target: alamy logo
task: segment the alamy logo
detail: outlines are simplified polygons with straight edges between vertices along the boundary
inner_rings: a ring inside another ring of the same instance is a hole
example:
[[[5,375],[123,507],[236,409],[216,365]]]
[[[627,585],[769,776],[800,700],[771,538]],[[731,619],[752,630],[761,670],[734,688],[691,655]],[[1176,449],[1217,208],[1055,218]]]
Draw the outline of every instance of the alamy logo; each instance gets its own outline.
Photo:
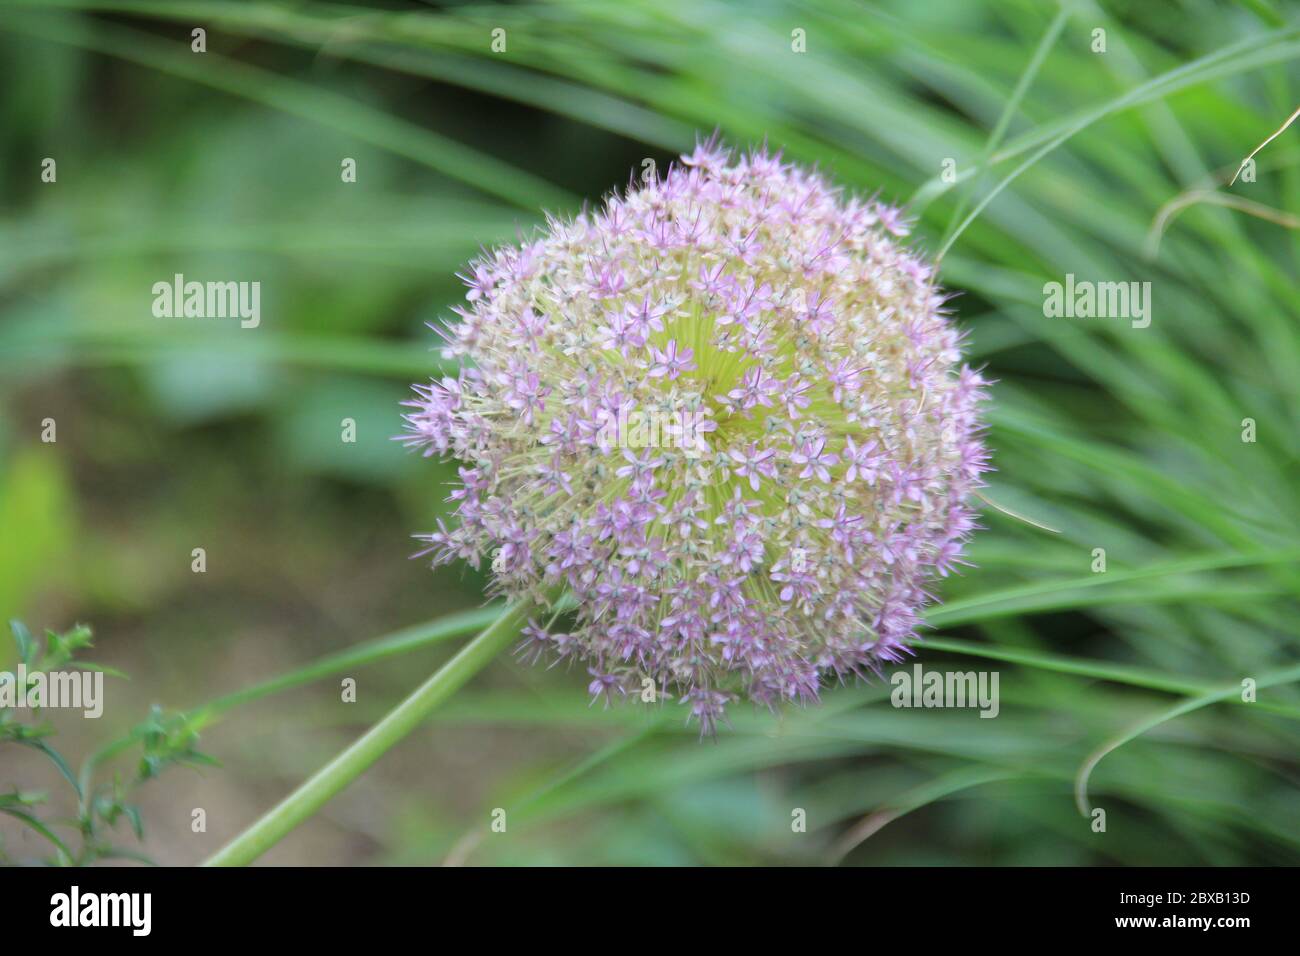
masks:
[[[895,687],[890,696],[892,705],[897,708],[980,708],[980,718],[996,718],[999,712],[999,672],[968,672],[924,670],[918,662],[910,671],[900,670],[891,674],[890,683]]]
[[[151,929],[151,893],[81,893],[78,886],[73,885],[69,893],[58,893],[51,897],[50,925],[56,927],[129,927],[137,937],[150,935]]]
[[[81,709],[85,718],[98,719],[103,713],[103,673],[99,671],[28,671],[25,664],[19,664],[17,672],[0,671],[0,708]]]
[[[240,318],[241,328],[256,328],[260,323],[260,281],[185,281],[183,274],[177,273],[171,282],[160,281],[151,286],[154,299],[152,310],[154,316],[160,318]]]
[[[657,410],[642,411],[621,406],[616,416],[607,416],[602,422],[597,439],[602,448],[617,447],[631,449],[654,448],[680,448],[686,458],[697,459],[708,455],[711,449],[704,436],[718,426],[701,411],[662,412]]]
[[[1045,317],[1090,318],[1119,318],[1130,319],[1132,328],[1147,328],[1151,322],[1151,282],[1106,282],[1076,281],[1073,273],[1066,275],[1066,283],[1048,282],[1043,287],[1044,300],[1043,311]]]

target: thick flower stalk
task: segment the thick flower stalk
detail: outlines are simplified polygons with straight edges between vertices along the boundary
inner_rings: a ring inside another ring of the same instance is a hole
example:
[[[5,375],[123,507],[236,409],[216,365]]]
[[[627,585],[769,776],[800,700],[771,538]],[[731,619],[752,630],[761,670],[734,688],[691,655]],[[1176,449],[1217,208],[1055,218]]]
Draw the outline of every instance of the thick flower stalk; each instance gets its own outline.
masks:
[[[561,633],[547,614],[530,621],[521,650],[530,659],[579,660],[589,668],[592,695],[610,698],[642,687],[644,678],[682,696],[707,732],[738,695],[767,706],[815,698],[821,681],[863,673],[900,658],[919,623],[930,580],[953,569],[976,522],[967,501],[987,467],[978,412],[984,380],[961,362],[961,335],[946,316],[928,264],[898,241],[909,232],[897,209],[872,201],[843,197],[819,175],[762,150],[740,157],[706,143],[666,174],[569,221],[551,218],[537,241],[488,253],[469,269],[467,301],[447,334],[446,355],[462,362],[460,374],[417,388],[407,419],[407,444],[461,460],[453,523],[426,536],[434,562],[490,562],[495,590],[551,608],[567,590],[576,602]]]

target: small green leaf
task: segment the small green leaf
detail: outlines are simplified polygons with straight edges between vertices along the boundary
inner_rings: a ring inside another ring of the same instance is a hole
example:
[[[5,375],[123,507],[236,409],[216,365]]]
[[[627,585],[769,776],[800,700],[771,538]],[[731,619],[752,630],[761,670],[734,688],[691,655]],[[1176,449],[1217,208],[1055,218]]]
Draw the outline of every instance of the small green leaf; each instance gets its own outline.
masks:
[[[18,651],[20,661],[25,665],[29,665],[34,661],[38,647],[37,643],[27,628],[21,621],[14,619],[9,622],[10,626]]]
[[[0,807],[32,807],[44,803],[48,798],[48,794],[43,791],[21,791],[15,790],[9,793],[0,793]]]
[[[79,650],[92,645],[92,632],[89,627],[79,624],[62,634],[46,629],[47,653],[41,667],[47,670],[57,668],[69,662]]]
[[[59,850],[61,863],[68,865],[74,860],[74,856],[64,842],[37,818],[27,812],[10,807],[0,806],[0,811],[18,819],[30,828],[44,837],[49,841]]]
[[[138,806],[128,804],[123,806],[123,811],[138,839],[144,840],[144,830],[142,818]]]
[[[55,765],[61,774],[72,786],[80,801],[82,794],[81,788],[75,774],[65,759],[54,749],[39,738],[18,739],[16,742],[33,748],[46,755]]]
[[[129,675],[111,666],[103,665],[88,661],[72,661],[69,666],[76,669],[102,673],[109,676],[126,680],[130,680]]]

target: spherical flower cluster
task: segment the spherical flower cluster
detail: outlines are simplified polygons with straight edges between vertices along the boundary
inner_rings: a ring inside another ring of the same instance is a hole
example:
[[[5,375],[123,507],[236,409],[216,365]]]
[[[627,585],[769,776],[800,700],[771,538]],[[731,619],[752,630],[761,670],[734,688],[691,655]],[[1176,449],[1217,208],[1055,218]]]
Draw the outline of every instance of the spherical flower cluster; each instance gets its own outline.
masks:
[[[491,562],[494,589],[542,608],[525,630],[524,656],[581,661],[589,668],[592,695],[610,698],[642,687],[645,678],[682,697],[707,732],[739,694],[766,706],[815,698],[822,680],[863,673],[900,658],[920,621],[930,580],[953,569],[976,522],[967,500],[988,469],[978,413],[984,380],[961,361],[961,335],[945,315],[927,263],[896,241],[909,232],[898,210],[877,202],[843,197],[819,175],[763,150],[738,157],[708,142],[666,173],[568,222],[553,218],[536,241],[486,254],[463,276],[470,290],[447,335],[446,355],[462,362],[460,374],[415,389],[403,441],[461,461],[453,525],[424,536],[435,561]]]

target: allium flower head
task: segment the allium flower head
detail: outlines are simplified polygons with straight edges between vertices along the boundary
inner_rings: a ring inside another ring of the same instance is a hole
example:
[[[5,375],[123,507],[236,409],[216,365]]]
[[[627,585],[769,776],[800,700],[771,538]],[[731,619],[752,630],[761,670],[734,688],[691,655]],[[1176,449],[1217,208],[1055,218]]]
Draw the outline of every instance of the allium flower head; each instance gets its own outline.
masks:
[[[927,263],[896,240],[908,233],[898,209],[838,194],[821,176],[761,149],[741,157],[706,142],[666,174],[569,221],[551,218],[537,241],[487,254],[468,270],[469,294],[447,336],[446,355],[461,361],[460,375],[416,388],[403,439],[411,446],[462,460],[453,527],[426,534],[434,562],[490,562],[495,590],[547,609],[568,591],[576,601],[561,634],[532,621],[522,650],[529,659],[579,659],[593,677],[589,690],[606,701],[651,680],[681,695],[706,731],[738,695],[770,707],[815,697],[822,680],[859,674],[901,657],[918,624],[931,578],[951,571],[976,523],[966,501],[987,468],[978,410],[984,380],[961,362],[961,335],[945,315]]]

